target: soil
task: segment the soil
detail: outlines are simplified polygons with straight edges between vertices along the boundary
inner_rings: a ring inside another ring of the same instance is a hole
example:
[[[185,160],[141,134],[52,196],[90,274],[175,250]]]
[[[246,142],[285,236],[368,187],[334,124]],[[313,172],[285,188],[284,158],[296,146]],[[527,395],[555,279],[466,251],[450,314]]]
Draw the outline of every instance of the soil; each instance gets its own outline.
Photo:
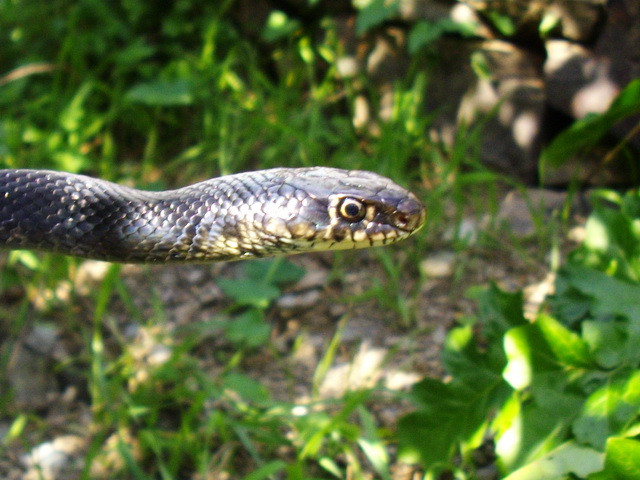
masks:
[[[241,370],[267,387],[275,399],[303,405],[315,398],[338,398],[348,390],[384,385],[390,390],[406,391],[424,376],[447,378],[438,358],[447,332],[462,316],[473,315],[475,304],[464,295],[469,287],[494,283],[508,290],[525,289],[529,312],[535,312],[552,284],[547,260],[535,240],[519,240],[518,249],[480,247],[477,243],[455,253],[444,241],[441,248],[430,246],[419,266],[411,263],[401,245],[388,248],[394,262],[404,266],[394,286],[374,251],[355,251],[336,255],[328,253],[293,257],[289,260],[307,272],[301,280],[284,288],[283,294],[267,310],[266,319],[272,327],[270,341],[242,357]],[[110,267],[106,263],[88,261],[80,263],[73,285],[61,284],[52,289],[35,292],[16,287],[0,293],[0,328],[9,333],[0,345],[7,371],[2,386],[4,399],[11,398],[0,421],[0,437],[4,437],[22,421],[39,426],[26,428],[19,440],[6,444],[0,455],[0,477],[8,479],[70,479],[79,477],[91,434],[92,415],[85,382],[87,332],[91,330],[96,304],[95,295]],[[145,382],[145,365],[165,362],[185,328],[227,316],[233,305],[220,288],[218,279],[242,276],[243,263],[168,267],[124,266],[118,274],[128,295],[116,295],[109,301],[104,323],[106,357],[116,357],[125,347],[140,368],[133,382]],[[224,335],[209,335],[200,339],[195,351],[212,377],[225,369],[219,358],[232,358],[233,346]],[[379,424],[394,429],[399,417],[412,407],[397,396],[381,395],[370,406]],[[314,393],[314,373],[332,338],[340,334],[336,357]],[[394,480],[412,479],[416,473],[410,466],[398,464],[394,468]],[[30,320],[17,328],[13,320],[25,306]],[[44,457],[53,467],[39,471],[33,464]],[[57,307],[52,308],[51,298],[58,297]],[[342,263],[337,275],[334,268],[336,262]],[[2,253],[0,267],[7,257]]]

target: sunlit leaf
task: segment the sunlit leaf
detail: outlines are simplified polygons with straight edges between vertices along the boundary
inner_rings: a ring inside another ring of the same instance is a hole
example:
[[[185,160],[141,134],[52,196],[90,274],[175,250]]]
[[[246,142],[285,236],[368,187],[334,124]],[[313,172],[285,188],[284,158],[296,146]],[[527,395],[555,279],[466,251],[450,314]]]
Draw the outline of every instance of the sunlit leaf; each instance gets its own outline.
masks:
[[[556,480],[567,477],[572,474],[583,478],[590,474],[601,470],[604,463],[604,456],[601,452],[585,447],[579,445],[574,442],[567,442],[535,461],[521,468],[504,478],[504,480]]]
[[[607,440],[605,463],[603,472],[591,477],[594,480],[637,480],[640,476],[640,442],[632,439],[614,437]]]
[[[417,411],[404,416],[399,423],[400,457],[405,461],[412,462],[419,461],[429,469],[442,465],[447,465],[458,448],[469,449],[476,448],[482,443],[490,414],[494,406],[504,400],[510,391],[504,382],[499,378],[480,387],[476,385],[470,387],[459,382],[452,384],[445,384],[436,380],[427,378],[413,387],[411,396],[419,407]]]
[[[623,434],[626,429],[635,418],[640,410],[640,371],[622,371],[613,379],[591,394],[585,404],[579,418],[574,422],[573,431],[577,440],[584,444],[588,444],[600,450],[604,449],[608,437]]]
[[[512,18],[508,15],[500,12],[494,9],[489,9],[486,13],[489,18],[493,24],[502,34],[506,36],[510,36],[514,34],[516,30],[516,26],[513,22]]]
[[[186,80],[164,81],[157,81],[137,84],[128,91],[126,95],[127,100],[153,106],[178,106],[191,105],[193,102],[193,96],[190,82]]]
[[[575,333],[569,330],[554,318],[548,315],[542,314],[536,318],[536,325],[542,334],[554,355],[556,360],[564,365],[574,367],[580,368],[592,366],[588,345]]]
[[[287,467],[287,463],[281,460],[274,460],[263,465],[252,472],[243,478],[242,480],[260,480],[269,478],[273,478],[275,474],[283,470]]]
[[[238,373],[229,373],[223,377],[223,384],[224,388],[237,393],[243,399],[252,402],[264,402],[268,401],[270,397],[268,389],[259,382],[245,375]]]
[[[557,167],[569,161],[574,155],[582,150],[596,145],[605,134],[618,122],[625,118],[640,112],[640,79],[630,82],[616,98],[606,112],[599,114],[591,114],[577,121],[573,125],[556,137],[552,143],[542,152],[540,160],[542,166],[547,165]]]
[[[262,38],[268,42],[273,42],[289,36],[301,27],[299,20],[292,19],[282,11],[278,10],[273,10],[269,15],[264,29],[262,33]]]

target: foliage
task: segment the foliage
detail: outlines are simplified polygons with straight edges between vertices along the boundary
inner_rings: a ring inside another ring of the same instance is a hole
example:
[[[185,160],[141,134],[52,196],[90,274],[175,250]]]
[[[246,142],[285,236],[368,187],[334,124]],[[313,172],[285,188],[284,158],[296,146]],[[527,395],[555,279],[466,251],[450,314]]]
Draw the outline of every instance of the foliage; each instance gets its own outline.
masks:
[[[540,159],[540,170],[550,167],[557,167],[563,165],[576,155],[592,149],[610,132],[611,128],[623,120],[630,118],[640,113],[640,80],[633,80],[625,87],[615,99],[607,111],[600,114],[590,114],[574,123],[555,138],[552,142],[542,153]],[[627,144],[632,137],[640,134],[640,125],[638,123],[608,156],[603,159],[603,165],[613,160]],[[634,157],[628,162],[628,167],[637,179],[636,162]]]
[[[636,191],[630,191],[625,194],[621,194],[613,191],[604,190],[595,192],[592,197],[594,210],[588,219],[586,225],[586,236],[584,242],[572,255],[572,261],[606,272],[614,277],[636,283],[640,281],[640,245],[637,240],[640,230],[638,219],[640,215],[640,199]]]
[[[447,338],[443,361],[453,381],[424,380],[410,394],[418,409],[401,420],[398,434],[379,427],[368,406],[380,391],[355,391],[333,401],[310,400],[297,406],[278,399],[277,393],[243,370],[243,360],[260,348],[280,367],[267,317],[283,286],[296,281],[302,272],[285,261],[247,263],[237,279],[220,278],[219,287],[231,301],[223,316],[170,331],[150,327],[164,324],[162,304],[151,318],[143,318],[117,268],[112,268],[95,296],[94,324],[77,318],[80,300],[55,298],[79,267],[75,260],[14,251],[0,273],[0,291],[19,286],[27,293],[17,312],[0,311],[15,333],[34,316],[28,300],[34,292],[47,292],[46,313],[58,313],[87,347],[73,359],[74,376],[82,378],[92,415],[91,434],[83,478],[287,478],[369,478],[372,474],[388,480],[399,435],[405,459],[420,461],[434,472],[449,470],[463,473],[474,469],[472,452],[494,435],[498,464],[514,478],[556,478],[570,474],[594,478],[633,478],[637,450],[637,342],[638,198],[633,192],[624,197],[603,191],[587,227],[587,240],[558,278],[557,295],[547,312],[530,325],[522,316],[522,295],[503,292],[494,286],[476,296],[481,305],[478,319],[453,329]],[[469,196],[480,190],[473,202],[481,214],[499,178],[476,161],[482,128],[461,129],[452,148],[435,143],[426,135],[432,119],[424,113],[430,63],[424,57],[444,34],[472,35],[473,26],[444,21],[415,23],[408,37],[409,68],[405,79],[393,86],[394,108],[387,120],[371,113],[361,126],[352,120],[362,98],[376,112],[382,97],[371,79],[360,70],[345,76],[337,66],[349,51],[331,15],[307,15],[323,11],[319,1],[277,2],[284,9],[270,11],[263,26],[238,20],[235,1],[178,0],[160,8],[150,0],[31,2],[27,0],[0,0],[0,42],[4,67],[0,81],[0,167],[43,167],[91,174],[151,188],[163,188],[225,173],[257,167],[318,164],[375,170],[406,183],[419,180],[431,190],[425,200],[432,232],[448,217],[447,204],[454,203],[454,218],[461,219]],[[411,328],[421,280],[415,270],[428,243],[422,236],[398,258],[384,250],[374,255],[385,273],[363,296],[399,314],[402,327]],[[363,39],[399,15],[401,1],[357,1],[356,31]],[[152,337],[162,362],[136,352],[111,323],[113,303],[122,304],[141,332]],[[40,416],[11,410],[3,393],[2,415],[13,419],[1,448],[26,444],[25,432],[49,435]],[[580,131],[587,139],[630,111],[638,91],[631,89],[619,98],[620,109],[605,118],[585,120]],[[335,359],[345,326],[340,322],[313,376],[315,388]],[[551,163],[570,152],[560,136],[548,155]],[[505,34],[514,29],[505,18],[491,17]],[[219,365],[218,375],[210,377],[206,361]],[[233,348],[211,348],[220,337]]]
[[[436,21],[424,20],[418,21],[411,27],[408,38],[408,52],[412,55],[418,54],[423,49],[435,46],[437,40],[447,33],[459,34],[463,36],[474,36],[476,28],[476,24],[457,22],[445,17]],[[373,0],[367,3],[359,10],[356,25],[356,33],[363,34],[378,27],[386,21],[395,19],[399,14],[401,7],[401,0]]]
[[[468,146],[451,153],[425,136],[430,119],[423,114],[427,76],[418,55],[406,80],[395,87],[396,107],[387,121],[372,113],[364,126],[356,127],[352,119],[359,98],[366,97],[374,112],[381,100],[374,84],[360,71],[352,77],[342,76],[337,66],[347,49],[330,14],[316,20],[295,9],[269,11],[265,24],[239,21],[236,1],[181,0],[162,7],[152,0],[104,2],[93,0],[38,2],[11,0],[0,2],[0,42],[4,67],[0,75],[0,168],[47,168],[85,173],[156,190],[241,170],[279,166],[321,165],[375,170],[408,184],[436,171],[430,221],[437,223],[442,201],[450,195],[448,185],[458,169],[477,170]],[[23,290],[24,300],[16,311],[0,306],[0,319],[16,334],[37,316],[59,318],[61,331],[73,333],[75,352],[69,363],[56,366],[63,377],[71,371],[91,415],[83,478],[277,478],[364,478],[370,471],[387,480],[392,459],[387,446],[393,435],[380,427],[367,405],[379,392],[354,391],[332,402],[314,397],[297,405],[280,399],[290,392],[275,392],[245,370],[246,359],[261,352],[287,375],[286,366],[271,343],[272,328],[266,319],[283,286],[297,280],[302,272],[284,261],[246,263],[238,278],[221,278],[218,285],[230,302],[223,315],[173,330],[168,328],[162,303],[152,292],[133,293],[112,267],[100,290],[93,292],[93,324],[82,316],[89,302],[67,293],[80,264],[77,260],[15,251],[0,268],[0,291]],[[18,411],[3,388],[0,415],[12,423],[0,454],[17,445],[27,451],[35,446],[27,444],[56,435],[39,414]],[[412,321],[402,277],[415,272],[419,250],[407,248],[402,264],[388,257],[385,266],[391,279],[379,278],[377,288],[385,295],[384,306],[403,312],[406,325]],[[116,309],[123,308],[140,335],[147,336],[154,350],[145,352],[113,324]],[[338,354],[344,325],[340,323],[313,376],[314,390]],[[152,296],[156,313],[145,317],[136,306],[136,295]],[[40,294],[47,301],[36,314],[28,299]],[[10,356],[7,342],[3,344],[1,366],[6,366]],[[211,363],[219,369],[213,378]]]
[[[640,222],[640,211],[635,207],[640,198],[636,191],[620,197],[611,192],[599,196],[618,200],[607,205],[600,203],[587,223],[587,239],[558,273],[554,297],[549,300],[548,310],[529,323],[523,318],[521,294],[506,293],[494,286],[478,294],[479,314],[477,320],[453,329],[448,335],[442,360],[453,379],[446,383],[427,378],[411,391],[418,410],[402,418],[399,431],[403,458],[421,462],[433,472],[473,470],[472,452],[490,437],[494,438],[496,462],[508,480],[574,478],[638,478],[640,470],[633,460],[640,445],[636,437],[640,432],[640,355],[637,346],[640,341],[640,285],[635,270],[640,233],[634,226]]]

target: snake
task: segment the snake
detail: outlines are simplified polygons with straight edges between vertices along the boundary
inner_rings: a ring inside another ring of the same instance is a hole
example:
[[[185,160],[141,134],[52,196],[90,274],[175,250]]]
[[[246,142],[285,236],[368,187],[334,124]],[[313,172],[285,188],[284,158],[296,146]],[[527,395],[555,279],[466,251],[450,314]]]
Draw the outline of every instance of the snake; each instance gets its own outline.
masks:
[[[119,263],[197,263],[227,261],[317,251],[353,249],[391,244],[412,235],[425,224],[426,208],[415,195],[384,176],[367,171],[320,167],[267,169],[222,176],[174,190],[146,191],[83,175],[48,170],[16,169],[0,170],[0,249],[29,249]]]

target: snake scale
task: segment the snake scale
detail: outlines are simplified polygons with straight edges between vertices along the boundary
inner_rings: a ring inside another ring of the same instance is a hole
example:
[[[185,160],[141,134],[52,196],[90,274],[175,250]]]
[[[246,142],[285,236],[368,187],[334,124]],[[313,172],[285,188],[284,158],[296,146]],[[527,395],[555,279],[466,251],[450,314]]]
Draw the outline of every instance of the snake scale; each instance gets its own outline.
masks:
[[[386,178],[371,172],[320,167],[294,169],[280,168],[223,176],[175,190],[155,192],[138,190],[87,176],[44,170],[0,170],[0,249],[33,249],[101,260],[126,263],[177,263],[222,261],[323,250],[360,248],[388,244],[407,237],[419,229],[425,221],[425,208],[414,195]]]

